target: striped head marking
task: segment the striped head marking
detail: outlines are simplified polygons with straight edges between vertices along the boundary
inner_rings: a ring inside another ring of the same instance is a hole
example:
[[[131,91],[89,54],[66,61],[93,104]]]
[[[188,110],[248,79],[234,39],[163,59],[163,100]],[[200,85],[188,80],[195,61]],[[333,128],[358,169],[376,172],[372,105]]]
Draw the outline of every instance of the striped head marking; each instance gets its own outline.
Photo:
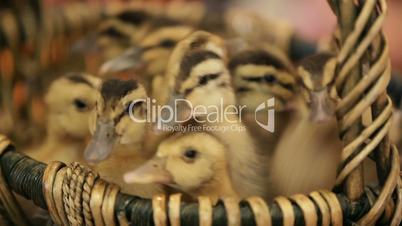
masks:
[[[293,96],[296,83],[296,80],[292,72],[293,70],[289,62],[284,60],[273,53],[263,49],[258,49],[254,50],[246,50],[239,53],[230,60],[229,67],[231,71],[238,100],[241,105],[247,105],[249,110],[254,108],[268,99],[274,97],[276,98],[276,108],[279,110],[283,109],[287,103]]]
[[[310,119],[317,122],[323,122],[328,120],[334,116],[337,97],[336,90],[334,84],[336,69],[336,56],[330,53],[320,53],[303,59],[298,69],[298,73],[301,79],[303,90],[302,90],[306,103],[310,109]]]
[[[180,64],[180,71],[176,83],[176,92],[181,96],[183,96],[195,106],[200,105],[209,106],[214,105],[218,105],[222,99],[225,104],[234,104],[234,94],[231,85],[230,76],[223,59],[217,54],[211,51],[205,50],[195,50],[187,53],[184,57]]]
[[[154,30],[138,43],[138,47],[132,47],[120,56],[105,63],[102,67],[102,73],[107,73],[120,71],[132,68],[136,69],[138,65],[146,66],[146,74],[151,76],[158,75],[164,72],[167,66],[169,57],[179,41],[183,39],[192,32],[192,27],[178,26],[171,26],[161,27]]]
[[[145,104],[147,96],[144,87],[134,80],[126,80],[110,79],[103,82],[100,89],[100,95],[98,99],[96,109],[90,124],[93,134],[92,139],[85,152],[85,157],[88,162],[98,162],[107,158],[111,152],[115,143],[126,144],[133,144],[141,141],[144,133],[145,125],[146,106]],[[136,121],[131,120],[134,115]]]
[[[298,73],[305,87],[306,88],[313,91],[318,91],[323,89],[331,85],[334,81],[336,65],[336,58],[334,54],[328,53],[320,53],[303,59],[301,63],[298,68]]]
[[[225,46],[224,40],[218,36],[204,31],[195,31],[178,43],[169,58],[169,60],[165,75],[168,86],[168,92],[170,96],[178,94],[187,98],[194,94],[193,97],[199,95],[193,93],[199,93],[202,89],[207,91],[212,83],[213,85],[215,81],[220,81],[217,91],[210,94],[222,91],[222,87],[230,86],[230,79],[224,76],[228,76],[226,65],[227,52]],[[164,104],[170,101],[163,100]]]

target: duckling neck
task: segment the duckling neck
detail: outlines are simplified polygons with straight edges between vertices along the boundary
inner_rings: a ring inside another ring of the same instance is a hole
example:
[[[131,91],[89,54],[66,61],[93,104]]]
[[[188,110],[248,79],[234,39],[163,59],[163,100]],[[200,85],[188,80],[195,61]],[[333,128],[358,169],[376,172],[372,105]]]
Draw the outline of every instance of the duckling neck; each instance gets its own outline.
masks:
[[[231,181],[229,173],[227,169],[227,166],[225,166],[224,169],[218,170],[218,171],[211,180],[204,183],[201,187],[196,190],[192,192],[192,196],[195,200],[199,196],[208,196],[214,203],[218,201],[220,198],[229,197],[233,197],[238,198],[239,196],[237,192],[233,189],[232,181]],[[218,172],[220,171],[221,173]]]
[[[58,146],[63,145],[72,146],[76,146],[81,147],[79,146],[84,146],[84,139],[79,138],[68,134],[68,133],[64,131],[61,125],[59,125],[55,118],[50,115],[49,114],[49,118],[47,127],[46,131],[47,135],[45,141],[45,145],[49,145],[53,144]]]

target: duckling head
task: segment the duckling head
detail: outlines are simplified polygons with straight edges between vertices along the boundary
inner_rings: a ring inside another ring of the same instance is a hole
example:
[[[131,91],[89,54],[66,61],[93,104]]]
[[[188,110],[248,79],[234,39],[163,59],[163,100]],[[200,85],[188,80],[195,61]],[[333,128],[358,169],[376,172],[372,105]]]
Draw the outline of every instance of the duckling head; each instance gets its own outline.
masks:
[[[308,57],[303,60],[298,68],[298,73],[301,79],[302,83],[304,98],[305,102],[306,102],[310,112],[310,120],[317,122],[324,122],[330,119],[334,116],[336,104],[337,96],[336,90],[334,84],[336,65],[336,56],[330,53],[320,53],[315,55]]]
[[[275,108],[278,110],[283,110],[287,108],[288,102],[294,95],[296,81],[291,64],[283,53],[275,49],[262,48],[260,49],[251,49],[242,51],[235,55],[230,61],[229,66],[233,79],[233,83],[238,101],[239,105],[246,106],[245,110],[253,111],[262,103],[273,97],[275,98]]]
[[[145,129],[146,104],[145,104],[147,96],[144,87],[134,80],[126,80],[110,79],[103,82],[100,89],[100,94],[97,99],[96,106],[90,121],[90,127],[93,134],[92,140],[86,148],[84,156],[87,161],[91,163],[96,163],[106,159],[112,151],[115,144],[134,144],[141,142]]]
[[[47,107],[49,120],[48,125],[50,129],[49,133],[53,133],[62,136],[66,136],[75,138],[84,139],[90,135],[88,127],[88,122],[97,98],[97,90],[101,81],[97,78],[88,74],[78,73],[71,73],[56,80],[51,84],[45,97],[45,102]]]
[[[162,103],[170,104],[179,99],[184,99],[191,103],[192,106],[219,106],[220,104],[227,105],[234,104],[235,100],[233,91],[231,85],[231,81],[229,73],[226,66],[227,58],[227,52],[224,40],[220,37],[204,31],[196,31],[180,42],[175,48],[170,57],[169,62],[165,76],[168,88],[164,90],[168,93],[162,99]]]
[[[143,10],[128,9],[120,12],[115,15],[110,16],[101,23],[98,30],[97,44],[104,54],[106,59],[111,59],[118,56],[123,53],[126,49],[133,45],[135,45],[144,37],[147,32],[149,28],[149,21],[151,20],[151,16]]]
[[[111,73],[131,69],[136,69],[145,68],[146,74],[151,76],[160,74],[164,72],[166,68],[170,54],[178,42],[191,33],[193,29],[191,27],[179,25],[173,26],[164,26],[156,29],[145,37],[138,45],[127,50],[121,55],[111,60],[104,63],[101,68],[101,74]]]
[[[226,187],[231,187],[230,182],[227,185],[228,173],[226,155],[226,147],[220,141],[210,134],[202,132],[197,133],[179,134],[166,139],[160,144],[154,157],[144,164],[135,170],[124,175],[124,179],[126,183],[141,183],[145,184],[152,183],[158,183],[170,186],[196,197],[199,195],[209,195],[208,192],[212,193],[217,192],[228,192],[228,190],[222,191]]]
[[[185,98],[188,101],[194,106],[220,106],[220,104],[226,105],[235,104],[235,98],[231,83],[230,75],[224,59],[213,51],[198,49],[193,51],[189,51],[183,58],[180,65],[180,70],[177,78],[176,79],[176,84],[175,95]]]
[[[227,53],[226,44],[224,40],[220,37],[211,33],[204,31],[195,31],[186,37],[177,44],[174,49],[170,56],[166,73],[168,77],[177,78],[181,70],[180,66],[180,62],[182,62],[184,57],[191,51],[198,50],[207,50],[216,54],[226,62],[227,60]]]

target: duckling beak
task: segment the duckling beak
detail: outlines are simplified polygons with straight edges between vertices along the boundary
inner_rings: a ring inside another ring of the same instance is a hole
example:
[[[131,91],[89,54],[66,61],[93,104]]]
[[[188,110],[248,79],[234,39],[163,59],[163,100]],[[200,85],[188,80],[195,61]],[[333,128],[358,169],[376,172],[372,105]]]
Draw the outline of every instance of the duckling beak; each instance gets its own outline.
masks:
[[[127,50],[121,55],[104,63],[101,67],[100,72],[101,75],[112,73],[120,72],[125,70],[132,69],[136,70],[142,67],[145,63],[141,60],[142,55],[142,51],[140,48],[136,47],[132,47]]]
[[[321,123],[326,122],[332,118],[334,116],[335,112],[335,105],[334,101],[330,97],[327,89],[323,89],[325,90],[317,91],[311,91],[310,94],[311,99],[310,108],[310,119],[311,121]]]
[[[161,184],[170,184],[173,182],[173,178],[171,174],[164,168],[166,160],[165,158],[154,157],[154,158],[150,160],[135,170],[127,173],[123,177],[125,182],[129,184],[131,183],[144,184],[156,183]]]
[[[84,155],[85,160],[91,164],[95,164],[100,162],[108,158],[113,149],[117,136],[114,130],[114,123],[109,121],[98,119],[96,123],[96,127],[95,132],[90,142],[85,150]]]

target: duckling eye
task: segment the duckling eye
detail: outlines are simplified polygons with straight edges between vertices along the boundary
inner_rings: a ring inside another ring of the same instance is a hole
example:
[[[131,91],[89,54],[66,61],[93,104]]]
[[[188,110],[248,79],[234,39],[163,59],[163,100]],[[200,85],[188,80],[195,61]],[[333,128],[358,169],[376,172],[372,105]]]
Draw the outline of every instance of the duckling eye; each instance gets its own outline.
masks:
[[[86,109],[88,105],[87,104],[86,102],[80,99],[74,99],[73,103],[77,110],[78,109],[80,111],[82,111]]]
[[[189,149],[188,151],[187,149],[184,153],[185,158],[192,160],[196,158],[198,154],[198,151],[197,151],[193,149]]]
[[[159,45],[164,48],[171,48],[175,46],[176,44],[176,42],[172,40],[168,39],[164,39],[166,40],[162,40]]]
[[[124,113],[128,115],[130,112],[130,111],[134,109],[134,106],[133,108],[129,107],[132,105],[128,104],[130,105],[125,106],[125,110]]]
[[[269,74],[265,75],[264,76],[264,81],[267,83],[272,83],[276,81],[276,79],[273,75]]]
[[[247,76],[243,78],[244,81],[253,82],[257,82],[257,83],[262,81],[263,80],[265,79],[262,77],[255,77],[251,76]]]
[[[217,78],[220,74],[221,73],[216,73],[214,74],[208,74],[203,76],[199,78],[199,85],[206,85],[208,82],[209,81]]]
[[[244,93],[250,91],[250,89],[246,87],[239,87],[236,91],[239,93]]]
[[[208,82],[208,78],[205,76],[204,76],[199,79],[199,83],[200,85],[204,85]]]
[[[130,112],[132,112],[138,108],[143,104],[145,103],[141,101],[137,101],[139,102],[135,102],[134,104],[131,103],[125,106],[125,114],[130,114]]]

